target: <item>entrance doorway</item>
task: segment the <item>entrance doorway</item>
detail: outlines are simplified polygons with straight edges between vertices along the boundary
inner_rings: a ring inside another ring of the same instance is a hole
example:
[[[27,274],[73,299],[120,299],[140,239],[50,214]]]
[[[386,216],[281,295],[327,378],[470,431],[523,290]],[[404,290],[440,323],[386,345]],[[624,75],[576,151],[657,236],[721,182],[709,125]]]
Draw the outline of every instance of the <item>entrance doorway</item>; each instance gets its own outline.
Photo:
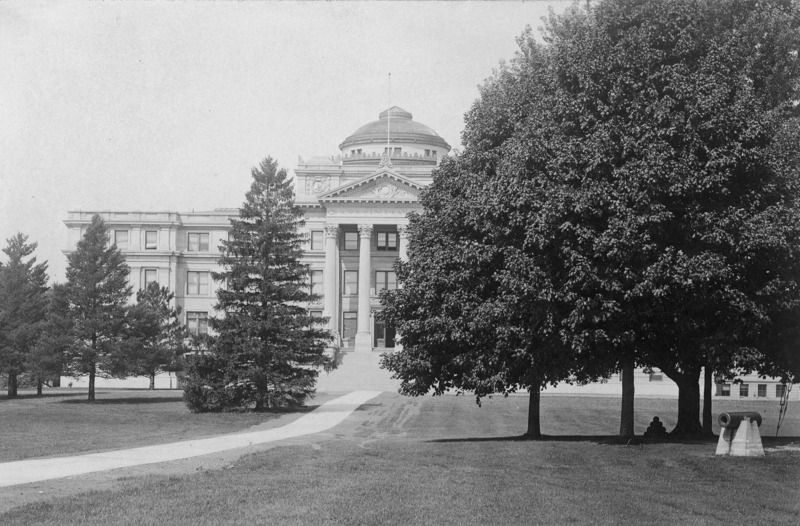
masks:
[[[343,312],[342,332],[343,346],[346,347],[353,347],[355,343],[355,337],[357,330],[357,312]]]
[[[395,344],[395,331],[394,327],[383,320],[375,319],[374,324],[374,347],[383,348],[394,348]]]

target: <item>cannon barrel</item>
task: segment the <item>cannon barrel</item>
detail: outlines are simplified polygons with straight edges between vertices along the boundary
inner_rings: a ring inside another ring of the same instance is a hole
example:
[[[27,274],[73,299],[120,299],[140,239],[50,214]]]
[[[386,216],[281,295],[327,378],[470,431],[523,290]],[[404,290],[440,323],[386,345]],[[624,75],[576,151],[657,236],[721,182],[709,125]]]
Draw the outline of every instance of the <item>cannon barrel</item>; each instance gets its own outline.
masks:
[[[737,428],[742,420],[748,417],[751,421],[755,421],[760,428],[762,421],[762,416],[757,412],[728,412],[724,413],[721,413],[718,418],[718,422],[721,428]]]

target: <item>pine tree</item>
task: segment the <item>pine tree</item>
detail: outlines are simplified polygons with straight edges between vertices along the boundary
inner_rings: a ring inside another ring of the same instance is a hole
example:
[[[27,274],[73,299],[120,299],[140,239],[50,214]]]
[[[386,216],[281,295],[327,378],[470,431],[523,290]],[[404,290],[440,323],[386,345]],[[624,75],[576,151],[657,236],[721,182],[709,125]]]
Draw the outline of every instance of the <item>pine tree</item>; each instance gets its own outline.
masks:
[[[215,308],[225,315],[211,319],[211,326],[218,333],[211,351],[212,355],[193,360],[187,372],[186,401],[192,411],[237,410],[253,409],[261,412],[273,408],[299,406],[313,394],[320,366],[329,371],[335,364],[324,352],[330,333],[322,328],[324,319],[310,315],[302,305],[317,298],[309,292],[307,267],[300,262],[302,236],[297,232],[302,223],[302,211],[294,205],[294,191],[285,171],[270,157],[252,170],[253,181],[237,220],[233,220],[229,240],[223,242],[220,264],[226,270],[213,274],[213,279],[226,285],[217,292],[218,304]]]
[[[8,373],[8,397],[17,397],[17,377],[23,370],[26,359],[37,339],[40,327],[45,315],[47,283],[47,262],[36,265],[36,258],[32,255],[37,247],[37,243],[27,243],[28,237],[21,232],[7,240],[7,247],[2,250],[9,257],[8,262],[0,267],[0,370]]]
[[[41,333],[26,360],[26,372],[37,385],[37,394],[41,396],[44,383],[50,380],[60,377],[64,366],[64,360],[68,350],[74,341],[73,334],[73,326],[69,311],[69,301],[67,295],[67,287],[63,284],[54,284],[48,292],[47,297],[47,307],[45,319],[41,327]]]
[[[161,287],[155,282],[150,282],[146,288],[137,292],[137,303],[129,311],[129,327],[131,338],[129,344],[131,351],[129,359],[135,373],[150,377],[150,389],[155,389],[155,376],[161,371],[176,370],[183,345],[183,339],[188,335],[179,317],[181,311],[180,307],[171,307],[174,296],[167,287]]]
[[[75,333],[76,340],[69,350],[65,366],[68,373],[74,376],[89,375],[88,401],[93,401],[95,397],[95,378],[99,375],[103,377],[125,377],[128,365],[125,361],[126,354],[123,344],[126,334],[126,304],[131,294],[131,288],[128,284],[129,269],[120,250],[109,243],[108,228],[100,217],[95,215],[75,251],[68,255],[67,282],[66,286]]]

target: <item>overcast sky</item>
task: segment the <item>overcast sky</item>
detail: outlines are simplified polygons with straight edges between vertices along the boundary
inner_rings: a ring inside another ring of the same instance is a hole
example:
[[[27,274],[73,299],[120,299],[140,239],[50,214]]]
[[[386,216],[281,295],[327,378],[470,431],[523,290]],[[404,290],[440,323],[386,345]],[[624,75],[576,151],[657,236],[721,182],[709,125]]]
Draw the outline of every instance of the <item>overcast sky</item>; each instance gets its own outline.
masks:
[[[338,154],[338,144],[360,126],[375,119],[390,102],[388,77],[391,72],[391,103],[410,111],[416,120],[430,126],[455,148],[459,146],[464,114],[478,95],[478,87],[502,61],[513,57],[517,37],[528,24],[536,31],[550,8],[560,13],[571,1],[485,2],[335,2],[315,3],[269,2],[1,2],[0,7],[0,243],[20,231],[39,243],[38,260],[49,260],[51,279],[64,281],[67,212],[71,210],[198,210],[239,206],[250,183],[250,169],[269,154],[291,171],[299,157]]]

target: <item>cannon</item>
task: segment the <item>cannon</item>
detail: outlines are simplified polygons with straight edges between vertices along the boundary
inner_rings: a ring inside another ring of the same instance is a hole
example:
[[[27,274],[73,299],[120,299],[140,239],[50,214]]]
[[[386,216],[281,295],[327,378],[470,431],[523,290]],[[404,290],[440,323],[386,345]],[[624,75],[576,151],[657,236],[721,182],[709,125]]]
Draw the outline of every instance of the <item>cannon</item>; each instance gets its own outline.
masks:
[[[748,419],[752,422],[756,422],[759,427],[761,426],[763,420],[759,412],[728,412],[726,413],[721,413],[718,418],[718,422],[721,428],[729,428],[738,429],[739,425],[744,419]]]
[[[717,455],[747,456],[764,456],[764,451],[758,427],[762,424],[762,416],[757,412],[728,412],[719,414],[718,420],[721,430],[716,452]]]

